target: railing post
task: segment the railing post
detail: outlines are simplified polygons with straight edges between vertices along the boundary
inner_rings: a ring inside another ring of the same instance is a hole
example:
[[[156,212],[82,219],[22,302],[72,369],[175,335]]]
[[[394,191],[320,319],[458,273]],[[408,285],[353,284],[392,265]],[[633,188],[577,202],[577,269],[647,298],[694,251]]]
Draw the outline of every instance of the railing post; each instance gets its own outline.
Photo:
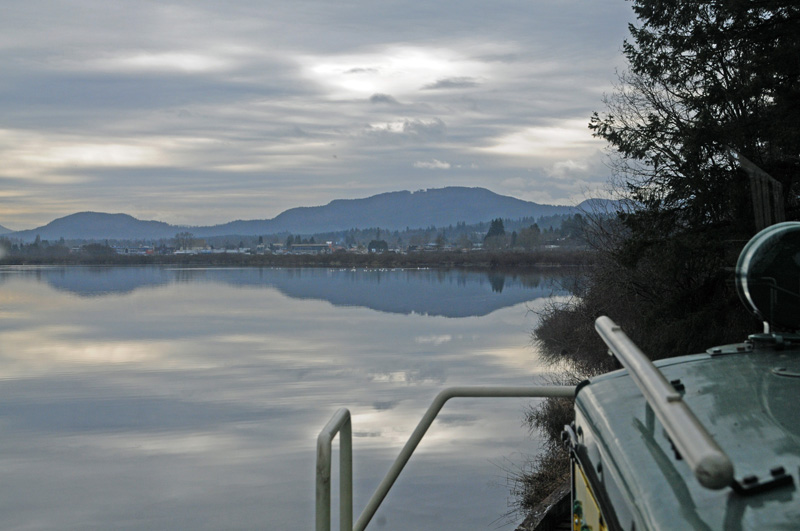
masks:
[[[330,531],[331,507],[331,469],[332,441],[337,432],[339,433],[340,451],[340,531],[352,529],[352,432],[350,411],[345,408],[341,408],[334,415],[319,434],[317,441],[316,485],[316,531]]]

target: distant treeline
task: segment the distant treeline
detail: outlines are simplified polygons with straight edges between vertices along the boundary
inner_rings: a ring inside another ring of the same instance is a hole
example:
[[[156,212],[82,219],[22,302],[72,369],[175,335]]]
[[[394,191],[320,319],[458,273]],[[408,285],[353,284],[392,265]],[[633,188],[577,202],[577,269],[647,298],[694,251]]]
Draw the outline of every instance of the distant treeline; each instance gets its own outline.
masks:
[[[478,243],[482,243],[496,219],[476,224],[467,224],[463,222],[439,227],[412,228],[408,227],[404,230],[390,230],[377,227],[320,233],[311,235],[285,233],[263,237],[264,243],[285,243],[290,235],[295,242],[314,240],[319,243],[329,241],[346,246],[365,246],[369,242],[375,240],[384,240],[390,248],[422,247],[428,244],[449,245],[461,248],[469,248]],[[581,233],[583,218],[579,214],[544,216],[538,218],[528,217],[516,219],[502,219],[502,226],[509,239],[508,244],[513,243],[528,249],[541,244],[552,243],[568,237],[578,237]],[[206,238],[207,243],[216,246],[234,244],[232,237]],[[256,242],[259,237],[251,237],[240,241],[246,244]]]
[[[46,254],[53,255],[90,244],[97,243],[110,247],[136,247],[169,248],[206,247],[216,249],[256,248],[259,244],[267,246],[278,244],[285,245],[289,242],[298,243],[319,243],[332,242],[336,245],[348,248],[366,247],[370,241],[385,241],[390,249],[406,249],[410,247],[423,247],[429,244],[459,248],[471,248],[477,244],[483,244],[493,221],[487,221],[482,223],[470,224],[463,222],[440,227],[434,226],[394,230],[378,227],[322,232],[310,234],[285,232],[255,236],[234,235],[207,237],[191,233],[191,229],[177,233],[173,238],[118,240],[120,239],[88,240],[67,239],[49,240],[38,238],[33,242],[26,243],[12,237],[0,238],[0,247],[7,254]],[[494,241],[502,246],[526,249],[557,242],[569,237],[576,238],[581,232],[582,216],[554,215],[535,218],[502,219],[507,241]]]

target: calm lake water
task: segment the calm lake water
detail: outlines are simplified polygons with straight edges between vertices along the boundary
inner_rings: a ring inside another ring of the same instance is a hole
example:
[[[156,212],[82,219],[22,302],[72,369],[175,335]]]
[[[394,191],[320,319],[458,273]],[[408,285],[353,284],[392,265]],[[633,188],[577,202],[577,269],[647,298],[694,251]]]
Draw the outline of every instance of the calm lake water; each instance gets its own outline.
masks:
[[[100,268],[0,268],[0,458],[0,529],[156,529],[161,530],[314,529],[315,437],[338,407],[348,407],[354,419],[354,515],[360,512],[435,395],[444,387],[459,385],[535,385],[544,377],[528,339],[536,314],[550,296],[565,296],[558,277],[410,270]],[[528,399],[453,400],[445,407],[373,520],[370,530],[514,529],[499,519],[507,510],[506,468],[518,466],[538,448],[522,423]]]

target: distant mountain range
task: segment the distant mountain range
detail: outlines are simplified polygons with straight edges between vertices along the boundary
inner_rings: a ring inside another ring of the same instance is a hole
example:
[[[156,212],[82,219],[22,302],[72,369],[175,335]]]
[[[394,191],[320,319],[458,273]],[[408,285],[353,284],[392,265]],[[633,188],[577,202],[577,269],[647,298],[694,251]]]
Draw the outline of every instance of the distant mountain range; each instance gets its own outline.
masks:
[[[9,232],[6,236],[32,242],[36,236],[46,240],[71,239],[96,240],[110,239],[123,240],[173,238],[177,232],[187,231],[198,237],[231,236],[251,236],[283,233],[310,234],[371,227],[393,230],[434,226],[440,227],[462,222],[472,224],[489,221],[494,218],[515,219],[577,213],[597,200],[590,199],[575,207],[544,205],[494,193],[484,188],[447,187],[414,192],[404,191],[385,193],[361,199],[335,200],[323,206],[291,208],[272,219],[243,221],[239,220],[212,226],[188,226],[172,225],[158,221],[143,221],[126,214],[112,214],[92,212],[81,212],[57,219],[44,226],[25,231]]]

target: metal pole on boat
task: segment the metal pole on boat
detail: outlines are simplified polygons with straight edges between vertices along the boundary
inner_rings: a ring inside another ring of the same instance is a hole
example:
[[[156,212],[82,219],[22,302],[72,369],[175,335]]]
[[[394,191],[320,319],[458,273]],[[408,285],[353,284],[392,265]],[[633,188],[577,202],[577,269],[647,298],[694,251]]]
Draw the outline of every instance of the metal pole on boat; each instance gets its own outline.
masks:
[[[734,469],[731,461],[683,400],[682,395],[671,385],[660,371],[619,327],[609,317],[601,316],[595,322],[595,328],[611,351],[627,370],[661,423],[678,451],[688,464],[699,482],[704,486],[711,489],[720,489],[730,485],[733,479]]]

